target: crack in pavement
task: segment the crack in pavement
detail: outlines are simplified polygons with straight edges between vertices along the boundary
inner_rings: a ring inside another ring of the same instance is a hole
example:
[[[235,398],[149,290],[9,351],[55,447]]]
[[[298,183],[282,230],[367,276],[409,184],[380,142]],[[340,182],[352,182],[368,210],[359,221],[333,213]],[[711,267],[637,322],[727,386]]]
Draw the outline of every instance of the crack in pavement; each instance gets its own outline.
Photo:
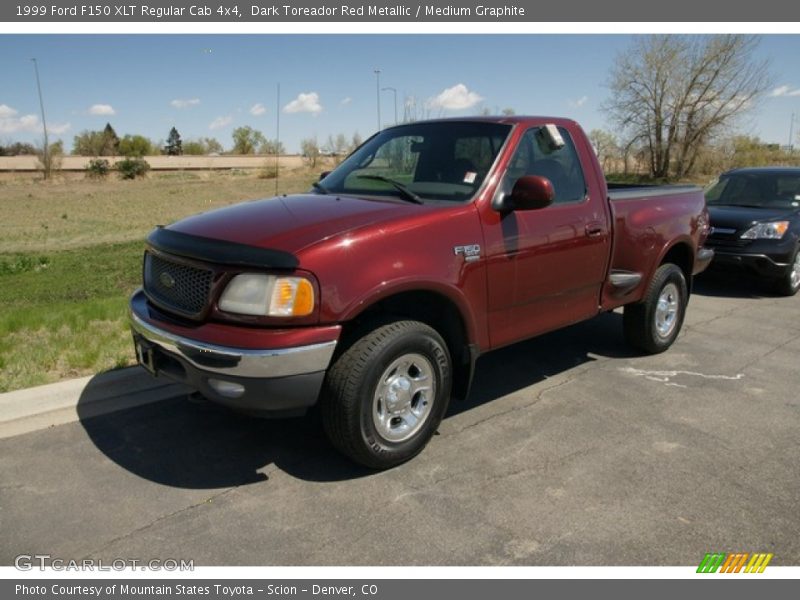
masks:
[[[485,417],[473,423],[468,424],[459,429],[444,434],[440,434],[443,439],[455,436],[465,431],[484,424],[487,422],[503,416],[529,408],[539,403],[545,394],[559,388],[571,383],[581,376],[591,371],[598,369],[611,360],[607,358],[601,359],[597,358],[595,363],[569,375],[565,379],[543,389],[537,393],[534,399],[521,405],[515,406],[494,414]],[[490,402],[497,399],[489,400]]]
[[[221,492],[211,496],[202,501],[182,508],[167,514],[157,517],[145,525],[141,526],[116,537],[106,542],[100,547],[91,551],[80,559],[88,559],[105,550],[117,542],[131,537],[148,529],[161,522],[204,505],[208,504],[236,490],[240,486],[235,486],[226,489]]]

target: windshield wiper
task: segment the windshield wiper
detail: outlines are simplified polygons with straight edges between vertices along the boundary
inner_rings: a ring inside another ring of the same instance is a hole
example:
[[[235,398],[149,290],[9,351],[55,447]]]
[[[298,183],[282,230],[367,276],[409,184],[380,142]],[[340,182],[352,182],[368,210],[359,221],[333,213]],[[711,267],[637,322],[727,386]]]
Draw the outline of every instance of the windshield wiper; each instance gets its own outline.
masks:
[[[330,192],[327,188],[317,181],[312,182],[312,187],[316,190],[323,194],[327,194]]]
[[[358,175],[357,178],[364,179],[382,181],[388,183],[397,189],[401,193],[401,197],[406,200],[418,204],[423,204],[424,202],[422,198],[408,188],[403,184],[397,181],[387,177],[379,175]]]

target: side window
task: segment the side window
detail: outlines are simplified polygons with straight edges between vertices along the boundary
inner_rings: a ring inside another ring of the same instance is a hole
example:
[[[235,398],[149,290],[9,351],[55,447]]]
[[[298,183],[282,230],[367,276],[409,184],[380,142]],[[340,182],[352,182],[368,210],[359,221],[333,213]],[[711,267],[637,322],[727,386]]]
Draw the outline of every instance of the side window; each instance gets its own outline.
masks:
[[[552,150],[540,134],[540,127],[528,129],[521,140],[509,165],[502,188],[505,193],[509,193],[517,179],[524,175],[540,175],[550,180],[553,185],[555,194],[554,203],[561,204],[582,201],[586,194],[586,185],[580,162],[570,135],[564,128],[558,128],[565,144],[561,149]]]

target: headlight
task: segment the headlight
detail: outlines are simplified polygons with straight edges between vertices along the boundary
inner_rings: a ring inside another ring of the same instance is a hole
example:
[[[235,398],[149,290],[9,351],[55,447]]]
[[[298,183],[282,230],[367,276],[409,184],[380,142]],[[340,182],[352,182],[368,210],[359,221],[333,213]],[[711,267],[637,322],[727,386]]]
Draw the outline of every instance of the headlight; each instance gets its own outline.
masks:
[[[789,221],[775,221],[777,222],[758,223],[749,229],[740,236],[741,239],[781,239],[789,227]]]
[[[250,315],[284,317],[311,315],[314,308],[314,287],[308,279],[301,277],[281,277],[263,274],[241,274],[234,277],[228,284],[223,292],[219,302],[219,309],[228,312]]]

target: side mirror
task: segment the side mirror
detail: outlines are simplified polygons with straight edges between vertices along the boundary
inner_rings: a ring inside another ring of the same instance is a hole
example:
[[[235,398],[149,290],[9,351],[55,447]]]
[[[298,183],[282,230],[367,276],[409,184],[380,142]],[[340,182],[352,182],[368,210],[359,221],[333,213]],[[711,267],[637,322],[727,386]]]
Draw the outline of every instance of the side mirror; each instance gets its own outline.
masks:
[[[519,178],[516,182],[510,196],[509,208],[513,210],[531,210],[544,208],[552,204],[555,194],[553,186],[550,180],[544,177],[537,175],[527,175]]]
[[[320,175],[318,181],[321,181],[331,173],[331,171],[324,171],[320,173]]]

